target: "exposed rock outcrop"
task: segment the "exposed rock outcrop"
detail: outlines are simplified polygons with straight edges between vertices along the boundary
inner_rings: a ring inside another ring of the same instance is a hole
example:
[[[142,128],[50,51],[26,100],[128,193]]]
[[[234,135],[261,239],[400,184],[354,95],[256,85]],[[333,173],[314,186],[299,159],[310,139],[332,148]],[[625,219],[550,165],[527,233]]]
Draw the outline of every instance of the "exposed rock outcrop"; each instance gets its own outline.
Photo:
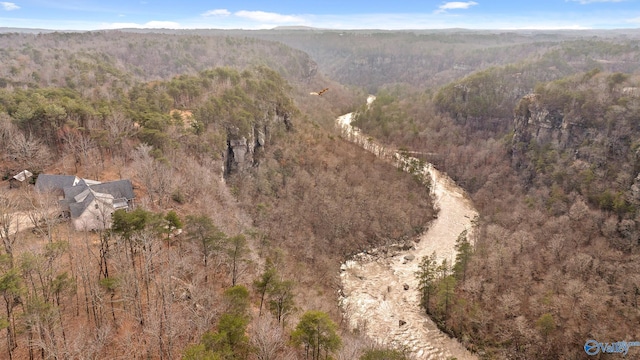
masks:
[[[225,171],[228,174],[243,170],[246,168],[249,162],[247,162],[246,158],[247,153],[251,154],[252,153],[250,148],[247,144],[247,140],[244,136],[239,139],[228,139],[227,144],[227,155]]]
[[[303,75],[303,80],[309,81],[312,78],[317,74],[318,66],[316,62],[311,59],[308,55],[305,59],[305,63]]]
[[[555,148],[564,148],[581,136],[583,127],[581,119],[572,118],[571,116],[567,116],[559,109],[553,109],[546,106],[540,102],[535,94],[530,94],[523,97],[520,101],[516,109],[514,123],[514,137],[515,143],[522,142],[529,143],[532,139],[541,144],[551,143]]]
[[[556,187],[557,192],[544,199],[547,203],[549,210],[558,215],[564,213],[576,196],[583,197],[591,207],[597,208],[612,216],[607,236],[610,244],[623,251],[627,251],[640,242],[640,223],[637,216],[637,210],[640,205],[640,175],[637,170],[640,159],[640,128],[637,124],[637,91],[632,87],[617,89],[599,86],[595,79],[591,87],[555,83],[537,93],[524,96],[519,102],[515,110],[511,162],[523,179],[526,186],[535,186],[536,182],[545,184],[549,188]]]
[[[547,151],[554,150],[567,156],[567,160],[578,166],[583,163],[601,166],[606,162],[605,147],[607,135],[594,126],[590,126],[590,120],[582,118],[571,110],[567,113],[565,109],[542,102],[537,94],[530,94],[524,96],[519,102],[515,110],[514,119],[514,129],[512,147],[512,164],[522,175],[526,179],[533,179],[537,170],[537,165],[531,162],[531,149],[538,148]],[[590,148],[581,147],[586,143],[596,143],[601,144],[595,152]]]
[[[640,174],[638,174],[635,178],[633,183],[630,189],[628,201],[629,201],[635,205],[640,205]]]
[[[241,172],[258,165],[261,157],[261,153],[266,145],[268,145],[275,133],[286,131],[292,131],[291,113],[275,105],[275,107],[264,111],[264,117],[254,120],[251,130],[247,136],[240,134],[240,130],[236,128],[228,132],[227,137],[227,149],[225,157],[225,167],[224,171],[225,175]]]

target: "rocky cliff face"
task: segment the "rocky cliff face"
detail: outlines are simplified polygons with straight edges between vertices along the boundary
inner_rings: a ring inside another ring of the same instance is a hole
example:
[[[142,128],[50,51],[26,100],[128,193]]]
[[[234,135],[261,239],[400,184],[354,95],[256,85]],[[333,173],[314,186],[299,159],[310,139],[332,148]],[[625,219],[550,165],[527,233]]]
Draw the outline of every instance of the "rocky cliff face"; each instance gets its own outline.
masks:
[[[554,148],[563,149],[581,140],[585,135],[585,128],[583,120],[569,115],[565,115],[561,109],[552,109],[539,101],[536,94],[530,94],[523,97],[518,104],[516,109],[514,123],[514,137],[515,143],[521,142],[528,143],[533,140],[540,144],[551,144]]]
[[[578,198],[584,199],[592,208],[602,210],[609,220],[603,231],[610,244],[619,250],[628,251],[640,243],[640,143],[640,127],[637,123],[639,99],[629,91],[599,93],[586,87],[584,91],[571,93],[571,98],[560,98],[547,94],[545,98],[538,94],[528,94],[520,100],[515,110],[511,158],[513,166],[520,175],[524,186],[542,190],[540,199],[551,213],[558,215],[566,214]]]
[[[233,129],[228,132],[227,137],[227,147],[224,172],[225,176],[244,171],[259,164],[260,156],[263,150],[273,139],[274,134],[284,131],[290,131],[293,129],[291,121],[291,113],[275,104],[275,107],[265,110],[263,117],[255,120],[248,135],[241,135],[239,129]]]
[[[602,167],[613,161],[617,163],[634,162],[640,157],[635,141],[640,132],[640,128],[636,124],[634,112],[630,110],[633,103],[637,101],[638,97],[630,96],[620,101],[627,101],[627,107],[618,105],[615,98],[607,101],[596,102],[582,100],[582,104],[575,100],[569,105],[549,103],[549,99],[543,102],[537,94],[530,94],[523,97],[516,106],[514,120],[514,136],[513,147],[514,155],[519,155],[526,151],[526,147],[534,143],[539,146],[567,153],[572,153],[574,159],[583,160],[597,167]]]
[[[301,80],[308,81],[309,81],[317,74],[318,68],[318,64],[314,61],[312,60],[310,56],[307,55],[304,60],[304,65],[303,67],[304,71],[302,72],[302,76]]]

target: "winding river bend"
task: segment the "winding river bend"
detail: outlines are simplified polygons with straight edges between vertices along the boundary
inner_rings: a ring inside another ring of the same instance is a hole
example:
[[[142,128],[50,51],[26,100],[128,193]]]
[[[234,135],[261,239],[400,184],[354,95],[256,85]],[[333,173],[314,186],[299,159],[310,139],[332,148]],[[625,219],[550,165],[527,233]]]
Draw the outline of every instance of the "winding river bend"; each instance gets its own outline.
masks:
[[[478,214],[462,189],[455,184],[449,177],[435,169],[430,163],[418,170],[431,179],[433,193],[439,212],[438,218],[431,223],[430,227],[409,250],[399,250],[385,254],[375,249],[355,256],[341,265],[341,280],[343,291],[341,298],[341,305],[351,327],[359,330],[377,342],[401,349],[408,349],[417,359],[478,359],[458,342],[439,330],[431,319],[425,315],[419,304],[418,282],[415,276],[420,258],[431,255],[435,251],[439,261],[446,258],[449,262],[455,258],[455,241],[463,230],[472,231],[472,219]],[[352,112],[338,118],[335,123],[341,130],[344,137],[360,145],[377,156],[393,162],[397,166],[407,170],[409,162],[414,162],[418,159],[400,157],[395,151],[387,149],[362,133],[359,129],[351,126]],[[370,95],[367,101],[368,105],[376,99]]]

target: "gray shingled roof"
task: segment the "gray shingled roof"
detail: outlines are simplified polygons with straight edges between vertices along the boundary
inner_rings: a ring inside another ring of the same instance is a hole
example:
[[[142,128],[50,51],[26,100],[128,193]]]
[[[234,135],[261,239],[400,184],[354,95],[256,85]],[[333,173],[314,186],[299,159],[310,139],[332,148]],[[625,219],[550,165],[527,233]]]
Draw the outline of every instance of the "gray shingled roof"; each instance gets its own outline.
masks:
[[[92,202],[94,200],[99,201],[104,203],[107,197],[112,198],[107,194],[101,194],[91,190],[89,188],[85,188],[87,192],[86,196],[81,201],[75,202],[71,202],[69,206],[70,212],[72,218],[76,218],[80,216]]]
[[[76,176],[70,175],[60,175],[44,174],[40,174],[37,178],[35,186],[38,191],[43,192],[48,191],[61,190],[66,187],[73,186],[77,179]]]
[[[93,191],[112,195],[115,198],[122,198],[131,199],[135,198],[131,181],[129,180],[118,180],[109,182],[91,185],[87,185],[83,182],[79,183],[75,186],[68,186],[63,189],[65,199],[69,199],[70,200],[90,187]]]
[[[69,207],[70,213],[72,218],[76,218],[80,216],[95,197],[93,193],[90,192],[89,195],[84,198],[84,201],[80,202],[73,202],[72,198],[68,200],[69,202]]]
[[[62,190],[65,199],[61,201],[61,205],[69,208],[72,218],[76,218],[82,214],[91,202],[102,194],[113,196],[114,202],[118,208],[123,207],[127,200],[131,200],[135,198],[131,181],[126,179],[113,181],[104,183],[100,183],[90,180],[80,179],[72,175],[63,175],[41,174],[36,181],[36,189],[42,192],[47,191]],[[78,201],[75,198],[84,191],[88,191],[88,195]]]
[[[135,198],[131,181],[126,179],[91,185],[90,184],[90,188],[94,191],[100,193],[108,194],[112,195],[116,199],[121,198],[125,198],[129,200]]]
[[[67,201],[74,202],[73,198],[88,188],[88,186],[86,185],[77,185],[75,186],[68,186],[63,188],[63,192],[65,201]]]
[[[75,186],[69,186],[64,188],[64,201],[69,207],[72,218],[76,218],[82,214],[86,208],[96,196],[96,193],[100,193],[110,195],[115,199],[125,199],[130,200],[135,198],[131,181],[129,180],[118,180],[116,181],[90,185],[87,185],[84,181]],[[82,193],[89,190],[90,189],[89,193],[82,201],[76,202],[75,198]]]

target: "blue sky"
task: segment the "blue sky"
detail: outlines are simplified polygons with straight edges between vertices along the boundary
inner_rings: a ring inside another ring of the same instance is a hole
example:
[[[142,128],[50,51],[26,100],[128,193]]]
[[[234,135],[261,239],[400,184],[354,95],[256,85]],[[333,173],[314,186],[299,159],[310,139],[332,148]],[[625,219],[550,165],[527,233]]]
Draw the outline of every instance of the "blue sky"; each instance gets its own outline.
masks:
[[[0,27],[43,28],[61,30],[87,30],[125,28],[171,28],[182,29],[205,28],[229,29],[233,28],[252,29],[268,29],[273,27],[298,25],[337,29],[431,29],[454,28],[483,29],[589,29],[640,28],[640,0],[476,0],[470,1],[374,0],[305,0],[248,1],[238,0],[194,0],[12,0],[0,2]]]

